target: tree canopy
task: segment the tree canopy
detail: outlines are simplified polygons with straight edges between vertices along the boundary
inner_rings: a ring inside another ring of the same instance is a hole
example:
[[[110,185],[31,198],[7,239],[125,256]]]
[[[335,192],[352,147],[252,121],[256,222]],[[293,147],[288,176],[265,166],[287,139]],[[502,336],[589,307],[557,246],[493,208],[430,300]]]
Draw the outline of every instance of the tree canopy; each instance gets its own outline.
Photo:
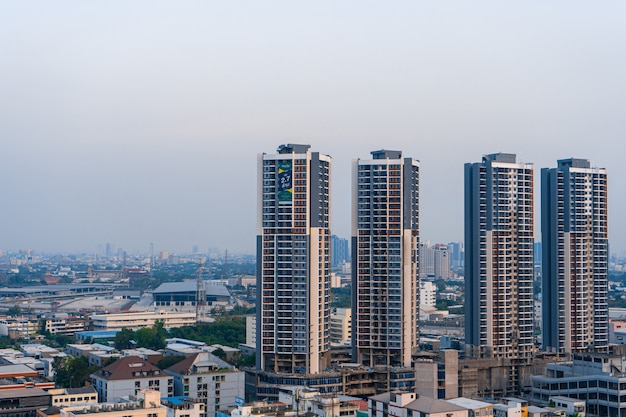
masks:
[[[58,387],[67,388],[75,388],[85,386],[85,382],[89,380],[92,373],[96,372],[100,368],[97,366],[90,366],[86,358],[82,357],[59,357],[54,360],[53,366],[56,372],[55,377],[55,382]]]

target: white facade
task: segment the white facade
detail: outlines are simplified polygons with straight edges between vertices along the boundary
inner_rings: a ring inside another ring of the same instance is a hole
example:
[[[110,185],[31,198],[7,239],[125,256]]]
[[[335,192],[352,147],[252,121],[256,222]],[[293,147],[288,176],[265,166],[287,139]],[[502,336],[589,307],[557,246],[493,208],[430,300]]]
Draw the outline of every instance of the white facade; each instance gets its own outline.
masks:
[[[256,316],[246,316],[246,345],[253,347],[256,347],[257,340],[256,337]]]
[[[145,390],[137,394],[137,401],[133,401],[128,403],[118,403],[96,404],[61,408],[60,413],[61,417],[83,417],[87,416],[108,417],[167,417],[167,408],[160,404],[160,396],[159,392],[151,390]]]
[[[435,307],[436,303],[436,294],[437,288],[434,282],[421,280],[420,283],[420,306],[422,307],[426,306]]]
[[[121,330],[125,328],[135,330],[147,327],[152,327],[156,321],[162,321],[165,329],[195,325],[196,321],[196,316],[195,312],[170,312],[161,310],[154,312],[136,312],[103,314],[94,314],[91,318],[93,323],[94,331]]]
[[[336,308],[331,315],[330,324],[330,337],[332,343],[345,343],[351,341],[352,325],[351,321],[352,317],[352,308]]]
[[[161,397],[165,397],[172,396],[174,392],[173,379],[163,371],[148,363],[143,359],[136,357],[127,357],[119,359],[112,364],[91,375],[92,385],[98,393],[100,402],[117,402],[122,398],[131,395],[138,395],[141,390],[154,390],[160,392]]]
[[[257,326],[257,368],[267,371],[291,373],[299,372],[318,373],[330,366],[330,345],[329,332],[330,310],[330,194],[331,157],[310,151],[309,145],[280,145],[276,154],[259,154],[258,159],[258,185],[257,260],[260,264],[258,281]]]
[[[93,404],[98,404],[98,395],[93,387],[89,387],[85,388],[67,389],[65,388],[51,389],[47,391],[51,396],[51,405],[58,407],[69,407],[78,405]]]
[[[200,399],[208,405],[200,417],[215,417],[218,411],[225,412],[236,405],[236,397],[245,397],[245,373],[239,371],[208,352],[201,352],[167,369],[166,372],[173,378],[175,395],[187,396]]]

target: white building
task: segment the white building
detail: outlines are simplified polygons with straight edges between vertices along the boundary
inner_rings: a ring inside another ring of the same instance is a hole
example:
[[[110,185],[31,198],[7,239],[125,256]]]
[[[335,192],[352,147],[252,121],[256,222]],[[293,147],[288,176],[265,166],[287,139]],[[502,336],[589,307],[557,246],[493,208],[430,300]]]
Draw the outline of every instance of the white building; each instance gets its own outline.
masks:
[[[245,397],[245,373],[235,369],[230,365],[208,352],[201,352],[193,355],[180,362],[169,367],[165,372],[173,378],[174,388],[174,393],[178,396],[182,395],[200,399],[206,403],[207,407],[202,417],[215,417],[218,411],[225,412],[236,405],[236,397]]]
[[[71,407],[79,405],[98,404],[98,395],[94,387],[90,386],[91,387],[71,388],[63,388],[49,389],[48,392],[51,396],[51,405],[58,407]]]
[[[345,343],[350,342],[352,330],[352,308],[336,308],[331,315],[330,324],[330,333],[331,343]]]
[[[121,330],[125,328],[135,330],[147,327],[152,327],[156,321],[162,321],[165,329],[195,325],[196,323],[196,316],[195,312],[170,312],[161,310],[153,312],[134,312],[122,313],[100,314],[95,314],[91,317],[93,324],[94,331]]]
[[[429,281],[420,280],[420,306],[422,307],[426,306],[435,307],[436,305],[437,287],[433,282]]]
[[[172,377],[152,364],[141,358],[129,356],[121,358],[91,375],[92,384],[97,391],[101,402],[115,402],[126,396],[138,395],[141,390],[149,389],[159,391],[162,397],[172,396],[174,392]]]
[[[161,396],[159,392],[154,390],[142,390],[137,393],[137,400],[125,403],[116,403],[94,404],[62,408],[60,409],[60,417],[84,417],[88,416],[107,417],[168,417],[167,413],[168,409],[164,406],[160,404]]]

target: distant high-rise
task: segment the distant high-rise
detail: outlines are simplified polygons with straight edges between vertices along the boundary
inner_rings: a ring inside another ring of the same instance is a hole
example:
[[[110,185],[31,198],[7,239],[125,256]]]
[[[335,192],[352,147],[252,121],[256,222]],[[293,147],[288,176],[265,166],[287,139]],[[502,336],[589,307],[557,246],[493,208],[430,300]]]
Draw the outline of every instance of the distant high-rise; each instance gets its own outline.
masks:
[[[257,317],[257,368],[270,372],[293,373],[319,373],[330,365],[329,339],[330,309],[330,189],[331,157],[309,150],[309,145],[287,144],[279,147],[275,155],[260,154],[258,158],[257,286],[258,290]]]
[[[462,273],[464,269],[464,247],[462,242],[449,242],[448,246],[450,253],[450,266],[453,271],[458,273]]]
[[[598,168],[592,168],[588,160],[571,158],[558,161],[557,168],[542,168],[542,220],[541,224],[543,255],[543,345],[546,350],[565,352],[579,352],[591,348],[603,348],[608,346],[609,339],[608,318],[608,213],[607,170]]]
[[[332,234],[332,256],[331,261],[333,267],[339,266],[350,260],[349,259],[349,254],[348,239],[342,238]]]
[[[465,329],[466,349],[470,356],[512,358],[529,358],[534,350],[533,330],[534,326],[533,279],[533,247],[534,241],[533,220],[533,164],[516,163],[516,155],[499,153],[484,156],[482,162],[465,164]]]
[[[450,266],[450,262],[449,249],[447,245],[441,244],[436,244],[434,248],[434,275],[436,279],[448,279],[451,275]]]
[[[429,241],[424,242],[420,243],[420,266],[419,270],[421,278],[431,277],[435,277],[435,248],[431,245]]]
[[[394,366],[411,366],[411,354],[418,350],[419,289],[419,162],[410,158],[403,158],[400,151],[381,150],[372,152],[372,159],[366,160],[356,159],[353,165],[352,267],[353,359],[367,366],[387,365]]]
[[[420,244],[420,278],[431,277],[437,279],[445,279],[451,277],[450,262],[450,256],[448,246],[443,244],[435,244],[433,247],[428,241]]]

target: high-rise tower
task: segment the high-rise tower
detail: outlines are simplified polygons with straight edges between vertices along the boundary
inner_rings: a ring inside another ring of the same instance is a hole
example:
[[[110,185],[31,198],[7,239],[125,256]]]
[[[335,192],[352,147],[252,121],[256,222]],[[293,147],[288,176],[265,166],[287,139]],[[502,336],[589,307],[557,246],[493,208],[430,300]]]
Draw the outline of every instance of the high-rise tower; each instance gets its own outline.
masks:
[[[533,285],[533,247],[534,241],[533,220],[533,164],[516,163],[516,155],[499,153],[484,156],[482,162],[465,164],[465,326],[466,351],[470,356],[512,358],[529,358],[534,348],[533,331],[534,324]]]
[[[381,150],[372,152],[372,160],[354,160],[353,169],[352,263],[353,360],[368,366],[382,365],[399,366],[411,366],[411,353],[418,349],[419,290],[419,162],[410,158],[403,158],[400,151]]]
[[[257,252],[257,367],[267,372],[301,373],[318,373],[330,365],[329,340],[330,300],[330,172],[331,158],[309,150],[309,145],[286,144],[279,147],[275,155],[262,154],[258,155],[258,203]]]
[[[543,347],[547,350],[562,352],[577,352],[592,348],[603,348],[608,346],[609,339],[608,318],[608,210],[607,173],[605,169],[592,168],[588,160],[572,158],[558,161],[557,168],[543,168],[541,174],[542,196],[542,218],[541,225],[543,254],[542,258],[543,288]]]

